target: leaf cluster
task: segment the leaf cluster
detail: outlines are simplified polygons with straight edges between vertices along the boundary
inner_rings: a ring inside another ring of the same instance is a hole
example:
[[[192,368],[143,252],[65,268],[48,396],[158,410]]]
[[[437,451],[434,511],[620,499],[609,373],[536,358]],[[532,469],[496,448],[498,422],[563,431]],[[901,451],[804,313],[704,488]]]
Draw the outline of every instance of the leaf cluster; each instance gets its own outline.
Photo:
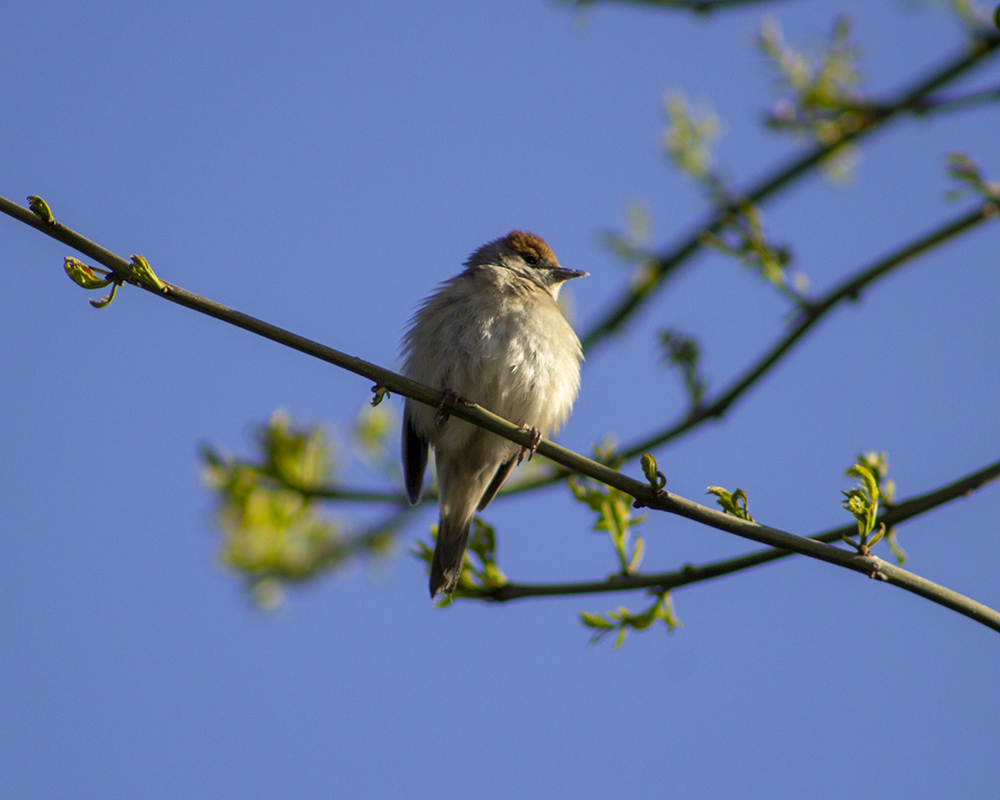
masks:
[[[759,207],[746,201],[739,201],[722,213],[718,232],[705,231],[701,240],[703,244],[725,254],[732,256],[799,305],[804,303],[809,281],[800,273],[792,274],[789,269],[792,258],[792,250],[786,245],[777,245],[771,242],[763,227],[763,214]]]
[[[987,179],[976,162],[966,155],[958,152],[954,152],[948,155],[947,166],[948,175],[957,183],[956,187],[947,193],[947,197],[952,200],[960,199],[970,192],[994,203],[1000,202],[1000,182]]]
[[[644,538],[632,530],[646,519],[646,513],[637,515],[633,513],[633,498],[619,489],[602,484],[588,478],[573,476],[568,483],[569,489],[576,500],[589,508],[597,517],[591,529],[607,533],[616,554],[619,569],[616,574],[625,575],[633,573],[641,562],[645,549]]]
[[[650,592],[654,597],[653,602],[645,609],[637,613],[633,613],[623,606],[619,606],[617,610],[600,614],[588,612],[580,612],[580,619],[584,626],[594,631],[591,637],[591,644],[595,644],[615,632],[615,649],[624,643],[628,630],[641,631],[648,629],[655,623],[659,622],[664,625],[668,633],[673,631],[682,624],[675,615],[670,590]]]
[[[663,137],[663,147],[672,162],[681,173],[710,188],[721,186],[723,182],[721,176],[714,170],[711,146],[720,136],[721,122],[709,107],[695,109],[690,106],[682,92],[674,91],[668,94],[664,102],[668,125]]]
[[[719,486],[709,486],[706,493],[715,495],[716,501],[725,513],[751,522],[755,521],[748,511],[748,497],[745,491],[739,488],[731,492]]]
[[[796,49],[786,42],[779,22],[773,18],[764,20],[757,37],[758,46],[776,73],[779,85],[787,91],[764,117],[765,124],[773,130],[790,133],[799,138],[814,140],[825,145],[832,145],[871,122],[873,112],[869,101],[857,92],[862,76],[857,62],[861,51],[851,40],[851,21],[844,15],[835,22],[829,41],[816,54]],[[857,149],[845,147],[833,152],[824,162],[824,171],[832,180],[846,180],[857,158]]]
[[[845,534],[843,538],[845,542],[855,547],[859,554],[868,555],[871,547],[881,540],[884,534],[884,525],[872,535],[876,528],[881,492],[881,482],[887,470],[887,460],[884,453],[878,455],[871,453],[859,455],[858,462],[846,471],[845,475],[856,479],[857,487],[843,492],[845,499],[841,505],[855,517],[858,529],[858,543]]]
[[[265,424],[254,427],[256,457],[240,461],[207,445],[202,445],[203,481],[215,496],[215,517],[222,535],[220,561],[246,578],[254,597],[265,606],[273,606],[280,598],[280,585],[309,579],[361,555],[384,555],[390,550],[394,534],[394,525],[377,526],[361,534],[351,531],[341,520],[325,515],[317,495],[331,480],[335,470],[332,444],[321,425],[304,426],[292,424],[287,414],[278,410]]]
[[[718,136],[720,121],[710,110],[693,111],[681,93],[671,93],[666,101],[667,127],[663,137],[664,147],[675,166],[682,174],[693,179],[703,187],[707,197],[720,211],[717,224],[701,232],[698,240],[701,244],[733,257],[798,304],[809,287],[804,275],[791,273],[792,250],[786,245],[773,243],[764,230],[763,213],[759,206],[734,191],[720,170],[714,167],[710,148]],[[613,250],[641,262],[642,250],[629,247],[627,239],[607,236]]]
[[[707,388],[707,379],[702,375],[700,367],[701,351],[697,340],[691,336],[672,328],[663,330],[659,333],[660,343],[664,352],[664,360],[677,371],[680,375],[692,410],[700,408]]]

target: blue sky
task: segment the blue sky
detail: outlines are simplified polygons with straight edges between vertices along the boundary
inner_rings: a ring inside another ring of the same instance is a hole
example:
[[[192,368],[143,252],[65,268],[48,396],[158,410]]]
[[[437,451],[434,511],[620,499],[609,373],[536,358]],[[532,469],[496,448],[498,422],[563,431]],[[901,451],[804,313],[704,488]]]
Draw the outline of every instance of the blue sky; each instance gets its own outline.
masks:
[[[197,467],[199,442],[246,452],[248,426],[278,408],[341,432],[367,400],[371,383],[127,287],[99,313],[61,272],[65,247],[7,218],[0,220],[0,260],[7,283],[2,321],[4,554],[0,566],[0,791],[5,798],[342,797],[604,797],[661,793],[684,797],[984,797],[995,791],[999,700],[996,633],[911,595],[801,558],[676,592],[680,630],[632,636],[621,650],[589,645],[576,613],[643,603],[641,596],[575,598],[436,610],[427,599],[423,566],[405,553],[434,519],[428,508],[406,530],[393,558],[357,566],[292,592],[276,615],[262,615],[217,560],[218,536]],[[124,256],[141,252],[165,280],[379,364],[396,365],[399,336],[416,303],[482,243],[521,226],[545,236],[564,265],[591,273],[569,287],[576,327],[585,329],[627,282],[628,271],[598,244],[598,231],[623,228],[630,202],[648,206],[654,243],[669,245],[704,213],[698,190],[671,170],[660,148],[664,93],[677,88],[725,120],[716,158],[738,183],[764,173],[800,146],[761,130],[759,114],[776,96],[752,38],[764,10],[753,7],[708,18],[608,4],[581,13],[551,2],[372,4],[208,3],[19,4],[7,10],[0,34],[2,194],[17,201],[38,193],[64,223]],[[860,450],[886,450],[901,498],[929,490],[996,460],[1000,438],[996,427],[999,228],[993,224],[912,264],[834,315],[725,419],[656,452],[672,491],[702,502],[707,484],[746,488],[756,519],[803,535],[850,521],[839,505],[845,470]],[[1000,112],[993,107],[899,124],[867,141],[852,184],[836,188],[814,175],[764,208],[768,232],[791,247],[816,291],[970,206],[946,202],[945,155],[961,149],[998,177]],[[575,413],[559,441],[583,453],[608,433],[625,443],[680,414],[685,400],[674,376],[657,366],[656,331],[669,324],[699,336],[711,388],[721,386],[783,330],[784,301],[732,261],[703,255],[623,333],[589,356]],[[887,94],[957,52],[963,36],[945,12],[896,2],[785,2],[770,7],[794,42],[819,42],[841,9],[854,16],[868,88]],[[500,563],[513,580],[599,579],[615,569],[613,551],[560,489],[494,504],[486,517],[500,530]],[[901,528],[912,571],[999,607],[994,487]],[[646,570],[666,570],[749,551],[749,544],[665,515],[646,522]],[[342,446],[345,479],[385,487]],[[995,59],[962,81],[964,91],[998,84]]]

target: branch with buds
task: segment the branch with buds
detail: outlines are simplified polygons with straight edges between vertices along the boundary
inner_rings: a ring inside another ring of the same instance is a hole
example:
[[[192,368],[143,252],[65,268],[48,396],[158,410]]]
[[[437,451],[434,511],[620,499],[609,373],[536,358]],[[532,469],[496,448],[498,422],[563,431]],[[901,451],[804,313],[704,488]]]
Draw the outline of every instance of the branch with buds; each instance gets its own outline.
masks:
[[[597,461],[585,457],[545,439],[535,440],[535,435],[470,402],[453,406],[450,413],[544,456],[567,469],[632,496],[635,505],[680,516],[780,550],[820,560],[893,585],[955,611],[1000,632],[1000,612],[869,554],[851,553],[810,538],[800,536],[716,510],[664,491],[658,479],[650,480],[648,475],[658,476],[655,462],[643,464],[648,479],[643,482]],[[395,392],[435,408],[440,402],[440,392],[372,363],[359,359],[212,301],[155,277],[145,260],[135,256],[130,262],[55,221],[47,206],[45,216],[0,197],[0,211],[35,228],[103,264],[113,282],[127,282],[177,304],[208,315],[364,377],[391,392]]]
[[[884,100],[872,100],[865,103],[866,113],[853,115],[856,125],[838,127],[835,133],[739,190],[727,189],[728,202],[723,202],[674,245],[661,253],[642,258],[635,278],[619,299],[580,338],[587,352],[624,326],[681,268],[722,232],[733,213],[741,207],[754,206],[777,195],[796,181],[810,174],[837,152],[850,145],[854,145],[907,115],[924,115],[938,111],[952,110],[956,107],[936,97],[935,93],[964,75],[977,65],[996,54],[1000,45],[1000,32],[981,26],[972,30],[969,46],[953,57]],[[992,96],[975,98],[977,102],[987,102]]]

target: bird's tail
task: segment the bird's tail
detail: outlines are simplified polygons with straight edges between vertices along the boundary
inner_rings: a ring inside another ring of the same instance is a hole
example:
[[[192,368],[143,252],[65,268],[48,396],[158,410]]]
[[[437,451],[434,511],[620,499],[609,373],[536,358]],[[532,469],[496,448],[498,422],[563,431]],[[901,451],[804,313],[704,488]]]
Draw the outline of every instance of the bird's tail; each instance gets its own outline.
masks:
[[[445,519],[443,514],[440,522],[431,569],[430,584],[430,592],[432,599],[440,592],[450,594],[455,590],[462,573],[464,557],[468,541],[472,518],[465,519],[456,523],[451,519]]]

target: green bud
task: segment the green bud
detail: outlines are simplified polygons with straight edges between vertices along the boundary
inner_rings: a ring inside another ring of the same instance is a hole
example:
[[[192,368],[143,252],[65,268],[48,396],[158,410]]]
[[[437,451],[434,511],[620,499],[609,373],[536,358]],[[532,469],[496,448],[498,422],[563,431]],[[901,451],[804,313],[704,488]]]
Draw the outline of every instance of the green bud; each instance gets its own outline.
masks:
[[[389,390],[384,386],[380,384],[375,384],[372,388],[373,396],[371,402],[371,406],[378,406],[386,397],[390,396]]]
[[[47,203],[40,196],[28,196],[29,209],[35,214],[44,222],[49,225],[56,224],[53,215]]]
[[[139,255],[131,255],[132,269],[132,275],[140,285],[160,291],[165,291],[165,286],[152,270],[147,260],[143,257]]]

